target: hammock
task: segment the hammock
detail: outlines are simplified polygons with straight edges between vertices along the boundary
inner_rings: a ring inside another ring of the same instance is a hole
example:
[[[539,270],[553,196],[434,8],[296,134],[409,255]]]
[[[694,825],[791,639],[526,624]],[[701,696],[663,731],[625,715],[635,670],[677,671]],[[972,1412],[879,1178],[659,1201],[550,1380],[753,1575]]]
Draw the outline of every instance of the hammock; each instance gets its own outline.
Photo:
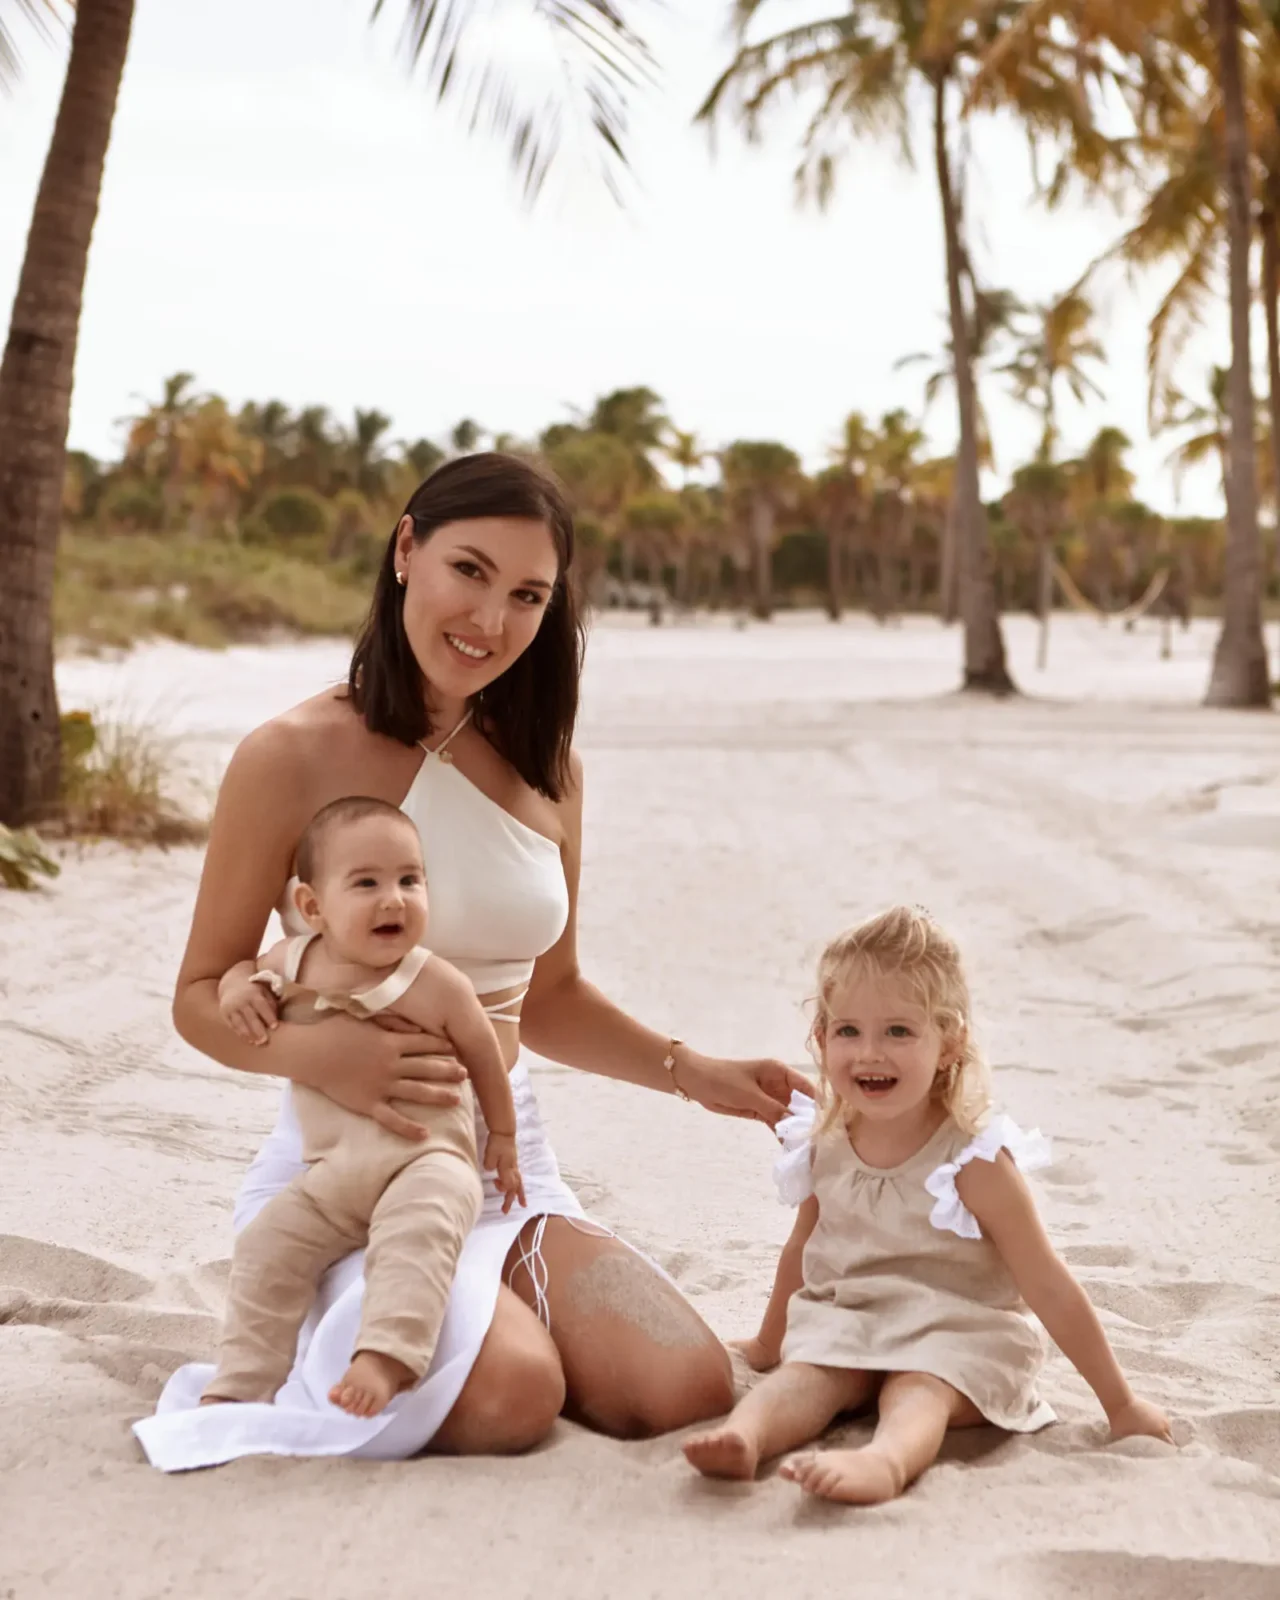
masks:
[[[1068,601],[1074,609],[1085,612],[1107,622],[1113,617],[1125,622],[1137,621],[1150,610],[1163,594],[1171,575],[1171,568],[1165,567],[1155,573],[1143,594],[1133,605],[1108,613],[1087,598],[1066,569],[1055,559],[1053,563],[1053,574]]]

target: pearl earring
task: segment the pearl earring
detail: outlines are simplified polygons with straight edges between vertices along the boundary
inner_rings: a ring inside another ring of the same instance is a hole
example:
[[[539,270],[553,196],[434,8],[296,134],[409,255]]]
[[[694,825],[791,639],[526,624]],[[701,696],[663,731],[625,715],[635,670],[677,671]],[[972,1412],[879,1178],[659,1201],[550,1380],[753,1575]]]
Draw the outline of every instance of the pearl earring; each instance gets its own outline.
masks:
[[[407,573],[402,570],[398,570],[395,575],[397,583],[402,587],[407,587]]]

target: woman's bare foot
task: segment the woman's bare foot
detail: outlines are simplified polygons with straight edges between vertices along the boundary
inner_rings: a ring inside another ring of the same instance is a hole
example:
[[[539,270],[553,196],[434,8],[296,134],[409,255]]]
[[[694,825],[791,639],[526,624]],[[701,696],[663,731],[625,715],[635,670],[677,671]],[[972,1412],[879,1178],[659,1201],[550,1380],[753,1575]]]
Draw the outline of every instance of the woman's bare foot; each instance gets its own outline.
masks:
[[[757,1470],[759,1455],[758,1445],[748,1434],[735,1427],[726,1425],[687,1440],[683,1448],[687,1459],[697,1470],[707,1476],[743,1480],[753,1479]]]
[[[329,1402],[357,1417],[371,1417],[380,1413],[395,1396],[415,1383],[416,1375],[401,1362],[377,1352],[363,1351],[356,1354],[343,1377],[330,1391]]]
[[[830,1500],[857,1505],[872,1505],[886,1502],[900,1496],[906,1486],[903,1471],[888,1453],[873,1444],[860,1449],[813,1452],[792,1457],[781,1466],[779,1474],[813,1495]]]

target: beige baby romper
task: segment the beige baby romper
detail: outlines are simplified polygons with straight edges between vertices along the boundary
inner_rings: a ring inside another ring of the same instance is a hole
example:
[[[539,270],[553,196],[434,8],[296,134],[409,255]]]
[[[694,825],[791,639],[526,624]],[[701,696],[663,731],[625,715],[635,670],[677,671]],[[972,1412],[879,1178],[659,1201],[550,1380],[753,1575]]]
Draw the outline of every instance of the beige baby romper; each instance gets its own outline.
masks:
[[[431,1131],[425,1144],[412,1143],[300,1084],[292,1089],[308,1167],[258,1213],[236,1239],[217,1372],[204,1392],[209,1399],[270,1402],[293,1365],[298,1335],[325,1271],[345,1255],[367,1245],[362,1319],[356,1348],[392,1356],[420,1378],[427,1371],[440,1332],[458,1258],[482,1205],[472,1094],[466,1084],[455,1108],[395,1102],[396,1109]],[[283,983],[273,974],[258,974],[281,998],[281,1020],[319,1023],[340,1010],[363,1019],[389,1007],[407,991],[430,955],[416,947],[389,978],[363,994],[316,994],[295,981],[309,936],[292,940]]]
[[[1025,1134],[1001,1114],[974,1138],[948,1119],[921,1150],[897,1168],[875,1169],[860,1161],[843,1126],[816,1132],[813,1103],[798,1095],[780,1129],[786,1151],[775,1170],[782,1200],[795,1205],[812,1193],[818,1200],[819,1218],[803,1255],[804,1286],[789,1302],[784,1361],[879,1372],[911,1371],[935,1375],[969,1398],[988,1421],[1009,1431],[1035,1431],[1056,1419],[1035,1388],[1046,1353],[1042,1334],[1028,1313],[1008,1269],[956,1192],[955,1177],[971,1159],[993,1160],[1006,1148],[1024,1173],[1049,1163],[1049,1144],[1036,1132]]]

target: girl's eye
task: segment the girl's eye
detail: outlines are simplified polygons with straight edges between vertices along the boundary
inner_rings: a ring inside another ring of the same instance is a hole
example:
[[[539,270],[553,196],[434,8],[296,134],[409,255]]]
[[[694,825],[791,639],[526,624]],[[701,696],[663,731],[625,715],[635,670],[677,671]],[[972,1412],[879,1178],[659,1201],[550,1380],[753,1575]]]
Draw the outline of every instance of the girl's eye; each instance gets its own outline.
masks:
[[[891,1037],[899,1039],[911,1037],[910,1029],[903,1025],[892,1025],[888,1031]]]
[[[839,1025],[836,1031],[838,1037],[846,1038],[857,1037],[858,1033],[857,1028],[849,1024]]]

